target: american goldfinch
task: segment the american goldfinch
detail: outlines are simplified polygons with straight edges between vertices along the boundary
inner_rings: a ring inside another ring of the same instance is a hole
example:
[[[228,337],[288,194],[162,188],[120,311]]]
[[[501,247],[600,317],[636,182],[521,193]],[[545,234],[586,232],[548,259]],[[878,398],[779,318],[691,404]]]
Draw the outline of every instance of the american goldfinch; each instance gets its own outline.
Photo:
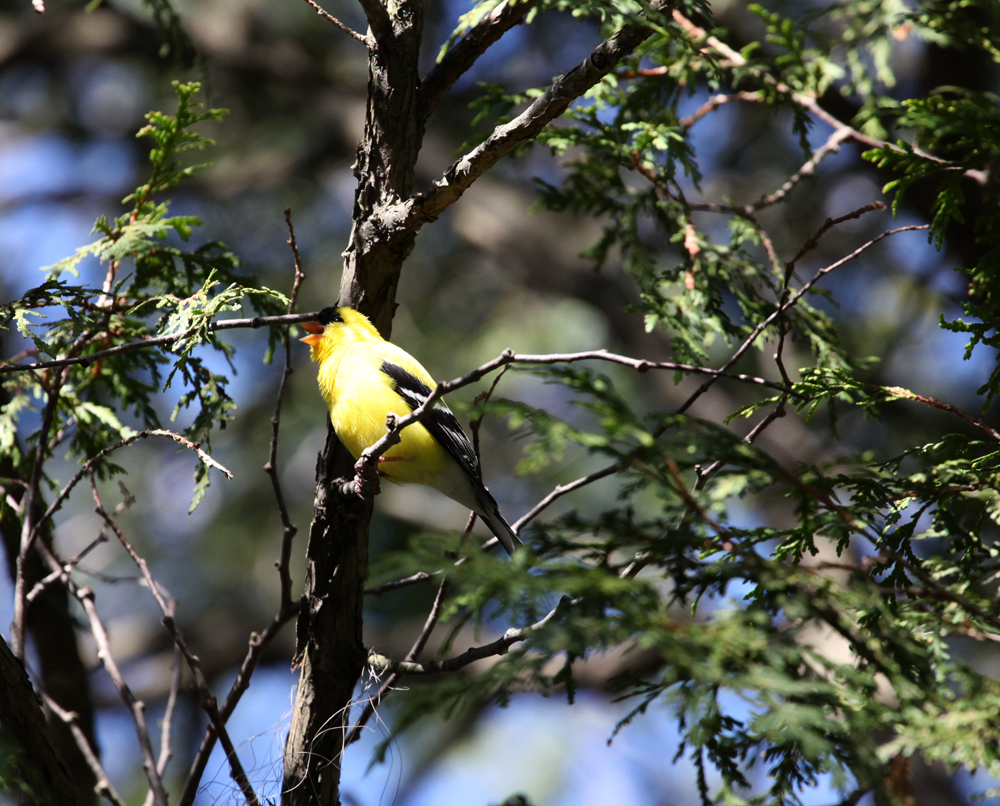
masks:
[[[423,403],[437,385],[424,367],[404,350],[384,340],[365,315],[348,307],[329,307],[320,312],[317,321],[301,323],[310,335],[300,340],[311,346],[311,359],[318,363],[318,385],[329,410],[336,436],[355,459],[385,434],[388,411],[404,417]],[[426,417],[400,431],[401,441],[380,457],[379,475],[397,484],[416,483],[430,486],[476,513],[487,525],[510,555],[520,542],[478,476],[478,461],[472,445],[452,411],[440,399]]]

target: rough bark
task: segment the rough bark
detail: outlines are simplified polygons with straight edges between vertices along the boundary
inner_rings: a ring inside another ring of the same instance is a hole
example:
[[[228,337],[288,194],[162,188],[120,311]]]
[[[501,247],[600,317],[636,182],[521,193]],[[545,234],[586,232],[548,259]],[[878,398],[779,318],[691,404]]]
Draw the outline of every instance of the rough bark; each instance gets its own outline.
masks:
[[[502,6],[472,30],[432,72],[422,95],[417,70],[423,13],[422,0],[390,0],[384,7],[379,0],[360,0],[369,20],[369,82],[365,134],[358,150],[355,172],[358,180],[350,242],[347,248],[338,304],[350,305],[368,315],[385,338],[389,338],[401,265],[413,246],[417,230],[459,198],[466,188],[510,150],[532,138],[653,32],[645,23],[630,23],[596,49],[586,61],[559,79],[517,119],[501,127],[480,147],[455,165],[430,193],[413,197],[413,180],[426,117],[450,86],[504,32],[519,22],[529,7]],[[351,704],[367,658],[362,638],[362,604],[367,562],[371,501],[360,501],[346,482],[353,479],[354,459],[339,445],[329,425],[326,446],[318,467],[314,517],[310,532],[305,599],[298,623],[296,663],[302,668],[290,731],[286,743],[282,804],[338,804],[341,758],[351,722]],[[653,11],[669,10],[673,0],[655,0]]]
[[[57,583],[49,586],[31,604],[26,613],[26,625],[35,647],[38,666],[36,670],[46,693],[62,708],[77,715],[77,724],[96,751],[94,735],[94,711],[85,664],[80,654],[73,619],[69,609],[69,598],[65,587]],[[95,776],[76,743],[68,725],[52,714],[47,714],[51,742],[68,769],[77,789],[87,803],[94,802]],[[4,543],[10,576],[14,578],[21,537],[20,521],[12,510],[4,508],[0,515],[0,530]],[[40,557],[32,551],[25,568],[29,591],[45,574]],[[9,455],[0,459],[0,476],[17,479],[20,475]],[[24,488],[13,487],[7,493],[16,501],[20,501]],[[42,539],[51,542],[50,530],[46,529]],[[39,517],[45,508],[37,501]],[[0,711],[0,720],[5,720],[5,714]]]
[[[39,702],[23,666],[4,641],[0,638],[0,733],[4,740],[3,752],[15,751],[14,759],[20,782],[26,788],[20,803],[57,804],[61,806],[84,806],[94,799],[81,793],[69,771],[62,761],[62,753],[54,744]]]
[[[367,659],[362,639],[363,589],[368,567],[368,533],[372,504],[341,488],[344,480],[353,478],[354,460],[337,441],[328,423],[326,447],[318,465],[314,516],[308,545],[305,603],[298,620],[296,661],[301,669],[291,727],[286,743],[282,804],[339,804],[340,763],[355,689]],[[418,58],[423,19],[422,0],[406,0],[383,7],[375,0],[363,4],[369,19],[369,90],[364,139],[358,149],[355,171],[359,184],[355,199],[353,230],[345,261],[338,304],[348,304],[367,314],[386,338],[390,335],[396,289],[403,260],[412,249],[414,236],[390,241],[378,230],[379,211],[410,197],[423,130],[418,94]]]

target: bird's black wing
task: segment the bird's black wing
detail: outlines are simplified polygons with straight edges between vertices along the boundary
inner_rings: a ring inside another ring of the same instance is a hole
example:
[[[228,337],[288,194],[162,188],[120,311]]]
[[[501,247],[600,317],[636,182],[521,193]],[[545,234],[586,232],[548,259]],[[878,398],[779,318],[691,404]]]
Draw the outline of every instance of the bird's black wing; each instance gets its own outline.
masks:
[[[434,438],[438,441],[466,473],[478,482],[478,462],[473,446],[454,414],[442,401],[438,401],[432,409],[421,421]],[[380,370],[393,380],[395,390],[403,399],[412,411],[422,405],[431,394],[432,390],[425,383],[403,368],[384,358]]]

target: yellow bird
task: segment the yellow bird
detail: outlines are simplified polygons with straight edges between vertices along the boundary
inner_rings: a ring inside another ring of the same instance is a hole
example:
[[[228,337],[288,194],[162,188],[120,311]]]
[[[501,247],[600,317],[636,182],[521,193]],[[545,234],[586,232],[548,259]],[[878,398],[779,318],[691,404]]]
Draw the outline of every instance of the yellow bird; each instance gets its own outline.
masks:
[[[404,417],[423,403],[437,385],[424,367],[404,350],[382,338],[366,316],[350,308],[329,307],[320,312],[317,321],[301,323],[310,335],[300,340],[311,346],[311,359],[318,363],[318,385],[329,410],[336,436],[355,459],[385,434],[388,411]],[[424,419],[401,430],[401,441],[380,457],[379,475],[397,484],[415,483],[430,486],[476,513],[487,525],[510,555],[520,542],[478,476],[478,461],[472,445],[451,410],[440,399]]]

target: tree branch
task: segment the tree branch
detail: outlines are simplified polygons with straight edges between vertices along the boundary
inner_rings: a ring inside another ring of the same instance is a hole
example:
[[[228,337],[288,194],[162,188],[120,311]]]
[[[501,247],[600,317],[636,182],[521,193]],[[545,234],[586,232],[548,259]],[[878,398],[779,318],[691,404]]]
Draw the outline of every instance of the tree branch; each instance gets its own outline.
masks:
[[[570,599],[564,595],[555,608],[539,621],[526,627],[508,629],[502,637],[491,643],[477,647],[472,647],[462,654],[440,662],[430,661],[423,663],[412,661],[394,661],[377,653],[370,653],[369,664],[377,670],[387,670],[398,675],[425,675],[446,673],[457,671],[479,660],[505,654],[513,644],[526,640],[533,633],[543,628],[567,607],[580,601],[580,599]]]
[[[821,269],[793,295],[786,302],[777,304],[775,311],[756,327],[719,371],[725,371],[735,364],[763,331],[768,326],[779,316],[794,305],[825,275],[853,259],[886,237],[906,231],[928,230],[929,224],[911,225],[885,231],[856,249],[845,257]],[[713,385],[718,378],[711,378],[700,386],[676,412],[683,413],[703,394]]]
[[[521,23],[530,10],[536,6],[538,0],[505,0],[475,25],[443,55],[422,81],[419,93],[420,115],[425,122],[436,108],[439,102],[461,76],[471,68],[482,54],[511,28]]]
[[[319,15],[331,23],[349,36],[367,46],[369,42],[368,38],[350,28],[324,9],[314,0],[305,0],[308,4],[314,8]]]
[[[176,335],[155,337],[136,342],[130,342],[84,356],[79,356],[21,365],[4,362],[0,365],[0,375],[13,372],[39,370],[76,365],[87,366],[96,361],[134,350],[170,345],[179,340],[188,337],[189,332]],[[211,332],[241,328],[251,328],[255,329],[266,326],[294,324],[315,319],[316,313],[297,314],[221,320],[210,324],[207,329]]]
[[[181,651],[193,675],[202,700],[202,706],[208,715],[224,747],[232,778],[236,781],[250,806],[260,806],[255,793],[247,778],[218,709],[216,701],[201,670],[200,661],[188,647],[183,635],[174,620],[174,604],[166,601],[159,586],[151,575],[147,563],[134,549],[108,513],[103,508],[94,481],[91,477],[92,492],[96,503],[95,510],[113,532],[139,569],[147,586],[163,614],[162,621],[170,633],[177,648]],[[153,762],[153,771],[162,784],[157,764]],[[154,802],[158,804],[158,791],[153,786]],[[144,747],[144,766],[148,763]],[[93,607],[93,594],[89,599]]]
[[[790,388],[755,376],[726,372],[733,363],[733,359],[721,370],[673,362],[657,362],[620,355],[601,350],[574,353],[543,355],[518,354],[508,349],[499,356],[464,375],[453,380],[440,382],[432,391],[423,404],[403,417],[390,413],[386,418],[386,434],[378,441],[364,450],[355,467],[356,473],[354,487],[363,496],[376,488],[378,459],[394,445],[399,442],[402,429],[418,422],[430,413],[436,404],[445,394],[473,383],[498,368],[515,363],[542,365],[590,360],[600,360],[632,367],[641,373],[651,370],[667,370],[711,375],[714,380],[724,377],[773,388],[786,394],[794,394]]]
[[[405,658],[405,662],[411,662],[416,660],[437,624],[439,619],[447,586],[447,579],[443,578],[440,583],[430,610],[420,633]],[[345,748],[359,739],[363,728],[374,713],[383,698],[392,688],[401,676],[397,673],[391,673],[387,679],[382,683],[377,693],[367,702],[363,711],[347,736],[344,743]]]
[[[571,103],[595,85],[652,33],[653,29],[643,22],[634,22],[625,25],[613,36],[594,49],[590,56],[565,75],[554,81],[546,91],[515,119],[496,128],[485,141],[453,164],[430,192],[417,195],[407,201],[384,208],[380,214],[381,224],[394,240],[406,238],[426,223],[436,219],[448,207],[460,198],[472,183],[512,150],[536,137],[545,126],[564,113]],[[669,13],[674,0],[654,0],[649,9],[656,13]]]
[[[64,710],[53,698],[42,692],[42,696],[48,708],[69,727],[79,749],[96,777],[95,791],[100,795],[116,806],[128,806],[124,800],[116,790],[108,778],[99,759],[79,724],[78,714]],[[147,801],[152,804],[152,789]]]

